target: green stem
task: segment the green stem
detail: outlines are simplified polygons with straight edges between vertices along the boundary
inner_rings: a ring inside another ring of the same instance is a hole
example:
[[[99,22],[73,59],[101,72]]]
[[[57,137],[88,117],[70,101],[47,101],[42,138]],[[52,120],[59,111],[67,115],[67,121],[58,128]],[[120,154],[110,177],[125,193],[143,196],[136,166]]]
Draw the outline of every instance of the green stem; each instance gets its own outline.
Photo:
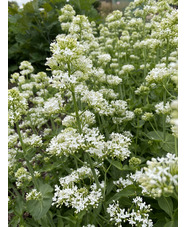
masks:
[[[56,131],[54,122],[52,118],[53,117],[50,117],[50,121],[52,126],[53,131],[55,132]]]
[[[28,169],[32,177],[34,185],[38,191],[38,186],[37,181],[34,175],[34,172],[31,165],[30,165],[29,161],[26,157],[26,153],[25,146],[23,142],[23,141],[20,130],[18,122],[16,122],[16,127],[18,134],[22,149],[24,154],[24,158],[25,158]]]
[[[90,165],[91,170],[96,183],[96,185],[98,189],[101,188],[100,184],[98,180],[98,178],[95,171],[92,160],[89,154],[89,153],[86,152],[85,154],[86,154],[88,161]]]
[[[166,127],[166,116],[164,113],[163,118],[163,131],[164,139],[165,141]],[[164,89],[163,96],[163,103],[165,107],[166,104],[166,92]]]
[[[105,126],[106,124],[103,116],[101,114],[101,119],[103,124],[106,136],[107,141],[109,137],[109,133],[106,127]]]
[[[168,66],[168,62],[169,52],[169,39],[167,37],[167,45],[166,58],[166,68]]]
[[[139,124],[139,117],[137,117],[137,127],[136,138],[136,142],[135,153],[135,157],[137,154],[137,146],[138,138]]]
[[[149,122],[150,124],[153,129],[159,138],[162,140],[161,136],[160,136],[150,121]]]
[[[73,99],[75,113],[76,115],[76,119],[78,127],[79,132],[81,135],[82,131],[81,124],[79,115],[78,110],[78,106],[76,101],[74,88],[73,86],[71,90]]]
[[[177,157],[178,155],[178,140],[175,136],[175,153]]]
[[[167,90],[167,89],[165,85],[163,85],[163,86],[166,91],[171,97],[175,99],[177,97],[173,95]]]

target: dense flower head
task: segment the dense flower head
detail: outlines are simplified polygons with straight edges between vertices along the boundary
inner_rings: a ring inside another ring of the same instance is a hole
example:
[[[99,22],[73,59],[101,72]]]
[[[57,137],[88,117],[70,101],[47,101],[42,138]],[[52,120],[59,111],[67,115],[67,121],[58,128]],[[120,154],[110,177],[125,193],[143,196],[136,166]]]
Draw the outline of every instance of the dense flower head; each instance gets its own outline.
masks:
[[[91,41],[95,38],[94,37],[92,33],[92,30],[91,25],[87,17],[83,15],[76,15],[78,16],[74,17],[69,29],[70,34],[74,37],[75,37],[79,40],[85,40],[83,41],[87,40]]]
[[[147,167],[142,168],[142,171],[138,171],[136,172],[137,178],[137,180],[144,191],[144,193],[152,196],[153,197],[159,197],[162,195],[170,194],[177,190],[178,182],[178,158],[173,154],[167,153],[166,157],[159,158],[159,156],[156,160],[154,157],[151,161],[147,161]]]
[[[83,210],[88,210],[89,207],[93,207],[95,208],[98,206],[99,202],[102,198],[102,193],[101,188],[98,189],[95,183],[91,184],[89,189],[85,184],[84,187],[79,188],[76,184],[77,183],[88,177],[93,177],[91,169],[86,167],[87,166],[82,166],[82,167],[76,170],[75,170],[69,175],[63,178],[60,178],[60,184],[62,188],[61,190],[60,187],[56,185],[55,188],[55,193],[53,199],[53,205],[60,206],[60,207],[64,204],[68,207],[72,206],[72,208],[75,208],[75,213],[78,213]],[[103,188],[104,186],[104,182],[101,182],[100,186]],[[98,175],[100,171],[96,170],[96,174]]]
[[[75,15],[76,14],[72,6],[68,4],[66,4],[61,10],[62,15],[59,16],[59,21],[62,22],[71,21]]]
[[[22,115],[25,114],[28,107],[27,101],[26,99],[22,97],[21,93],[15,88],[13,88],[8,91],[8,103],[9,113],[8,111],[9,117],[8,115],[10,124],[13,124],[19,121],[20,120]]]
[[[25,76],[26,75],[31,74],[34,70],[34,69],[30,62],[26,61],[23,61],[23,63],[22,61],[19,67],[19,68],[21,71],[20,70],[21,75]]]
[[[131,212],[125,209],[120,208],[119,205],[119,201],[113,201],[113,203],[108,205],[110,206],[107,209],[108,214],[109,212],[110,217],[110,221],[115,223],[116,226],[122,227],[122,223],[124,223],[128,222],[130,225],[134,226],[152,227],[153,225],[152,221],[153,220],[149,219],[149,214],[148,214],[151,210],[150,205],[146,205],[146,203],[142,201],[142,199],[141,197],[137,197],[133,199],[132,203],[133,203],[135,207]]]
[[[41,200],[42,198],[42,193],[37,191],[37,189],[33,189],[28,193],[26,193],[26,201],[33,200]]]
[[[164,106],[164,103],[162,102],[159,103],[155,105],[155,110],[157,114],[169,114],[171,110],[171,108],[169,102],[167,102]]]
[[[78,133],[76,129],[71,128],[67,128],[63,130],[55,137],[54,136],[50,142],[49,146],[46,151],[51,154],[54,155],[64,155],[69,156],[69,154],[72,154],[78,151],[84,143],[84,139],[83,136]]]
[[[83,128],[85,126],[89,126],[94,124],[95,122],[96,124],[95,117],[95,116],[91,111],[87,110],[83,112],[81,111],[79,111],[80,120],[82,124]],[[76,117],[75,112],[72,117],[72,115],[68,115],[62,120],[62,124],[67,127],[76,127]]]
[[[129,157],[131,152],[129,150],[129,146],[131,143],[131,139],[128,137],[118,133],[112,133],[110,136],[111,140],[107,141],[106,146],[106,148],[110,156],[114,158],[115,157],[123,161]]]

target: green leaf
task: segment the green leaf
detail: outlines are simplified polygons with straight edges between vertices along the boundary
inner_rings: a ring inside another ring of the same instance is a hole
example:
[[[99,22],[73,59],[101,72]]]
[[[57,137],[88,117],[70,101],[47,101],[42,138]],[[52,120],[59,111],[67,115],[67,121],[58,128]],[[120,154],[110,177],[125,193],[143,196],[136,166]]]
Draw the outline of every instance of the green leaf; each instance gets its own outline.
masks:
[[[173,203],[170,197],[165,197],[163,196],[158,199],[158,203],[161,209],[163,210],[172,218],[173,207]]]
[[[24,210],[24,202],[21,196],[19,196],[16,198],[15,213],[16,213],[20,216],[21,216]]]
[[[170,221],[168,222],[163,226],[166,227],[178,227],[176,226],[175,226],[174,221]]]
[[[57,216],[58,222],[57,223],[57,227],[63,227],[64,225],[64,223],[59,210],[57,210]]]
[[[108,160],[109,162],[118,169],[121,170],[123,170],[123,164],[122,166],[121,162],[109,159]]]
[[[52,201],[53,194],[52,193],[53,190],[51,186],[47,184],[44,184],[40,183],[39,188],[39,190],[42,194],[42,199],[40,200],[31,200],[27,202],[27,208],[28,210],[35,220],[41,219],[48,211],[50,208]]]
[[[166,136],[165,141],[161,142],[160,144],[162,148],[163,149],[168,152],[171,153],[175,153],[175,137],[172,135],[167,133]]]
[[[111,203],[112,202],[114,201],[112,200],[118,200],[123,197],[135,196],[136,194],[140,192],[139,188],[138,190],[134,185],[130,185],[128,186],[121,191],[117,193],[107,201],[107,204]]]
[[[155,227],[160,227],[164,226],[165,222],[166,224],[165,218],[161,219],[160,219],[152,226]]]
[[[147,133],[148,138],[155,141],[162,141],[163,140],[163,136],[164,136],[163,132],[159,131],[154,132],[156,131],[151,131]]]

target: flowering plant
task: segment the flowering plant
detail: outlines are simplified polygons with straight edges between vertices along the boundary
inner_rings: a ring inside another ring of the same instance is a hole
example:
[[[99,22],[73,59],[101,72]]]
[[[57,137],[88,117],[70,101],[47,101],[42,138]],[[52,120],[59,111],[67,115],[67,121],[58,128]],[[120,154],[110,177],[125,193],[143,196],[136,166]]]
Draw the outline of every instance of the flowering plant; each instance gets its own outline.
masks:
[[[66,5],[62,10],[62,15],[58,17],[65,34],[59,34],[50,47],[52,55],[46,62],[47,70],[51,70],[52,78],[47,77],[45,72],[34,73],[34,69],[30,63],[25,61],[20,64],[20,73],[13,73],[11,81],[15,86],[9,90],[9,191],[10,225],[29,226],[144,226],[177,226],[178,160],[177,135],[177,10],[171,6],[172,1],[158,0],[136,0],[129,4],[124,13],[115,11],[107,16],[105,23],[96,28],[94,23],[90,23],[86,16],[76,14],[72,6]]]

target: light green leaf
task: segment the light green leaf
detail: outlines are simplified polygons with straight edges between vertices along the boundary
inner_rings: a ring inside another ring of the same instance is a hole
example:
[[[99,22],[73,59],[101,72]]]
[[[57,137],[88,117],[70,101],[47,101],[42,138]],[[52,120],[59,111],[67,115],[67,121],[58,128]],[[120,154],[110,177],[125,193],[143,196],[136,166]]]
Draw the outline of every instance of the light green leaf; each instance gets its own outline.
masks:
[[[42,199],[40,200],[31,200],[27,202],[27,208],[28,210],[35,220],[41,219],[48,211],[50,208],[52,201],[53,194],[52,193],[53,190],[51,186],[47,184],[41,184],[40,182],[39,189],[39,190],[42,194]]]
[[[151,131],[147,133],[148,138],[155,141],[162,141],[163,139],[163,132],[159,131],[154,132],[156,131]]]
[[[173,203],[170,197],[165,197],[163,196],[158,199],[158,203],[161,209],[165,211],[170,217],[172,217],[173,207]]]

